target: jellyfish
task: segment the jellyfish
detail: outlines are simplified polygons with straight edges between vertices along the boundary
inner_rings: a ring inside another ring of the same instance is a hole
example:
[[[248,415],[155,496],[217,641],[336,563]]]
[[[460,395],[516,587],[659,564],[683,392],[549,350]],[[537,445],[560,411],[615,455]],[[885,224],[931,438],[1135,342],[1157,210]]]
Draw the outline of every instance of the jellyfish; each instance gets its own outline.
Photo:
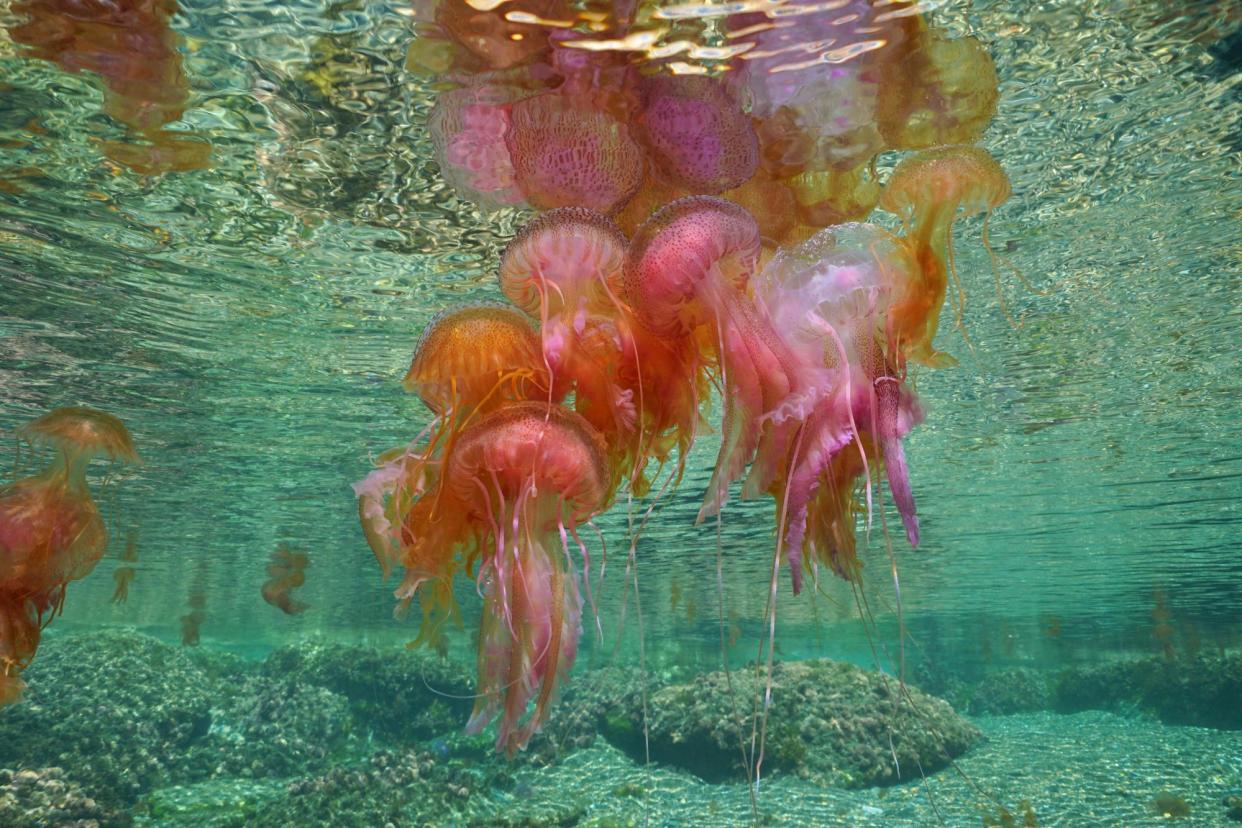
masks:
[[[751,302],[747,285],[759,259],[760,235],[755,221],[742,206],[712,196],[693,196],[678,200],[656,212],[636,233],[628,252],[624,272],[625,292],[641,323],[654,335],[673,340],[698,336],[707,353],[698,355],[700,361],[717,358],[724,403],[721,447],[699,520],[716,513],[726,501],[730,484],[740,477],[755,452],[766,417],[783,407],[798,406],[800,396],[814,391],[803,386],[795,356],[775,331],[763,308]],[[698,367],[691,365],[688,375],[693,377]]]
[[[551,701],[574,660],[581,631],[582,601],[570,543],[581,551],[589,575],[589,557],[577,529],[607,508],[611,499],[610,474],[602,438],[580,416],[560,406],[539,402],[510,403],[476,421],[460,434],[447,461],[446,482],[465,518],[456,537],[442,540],[459,551],[467,570],[478,563],[477,584],[485,602],[478,646],[479,696],[466,730],[475,734],[499,716],[497,748],[511,754],[523,747],[545,719]]]
[[[129,589],[137,569],[132,565],[139,560],[138,539],[138,534],[136,530],[130,532],[127,539],[125,549],[121,556],[121,561],[127,564],[114,570],[113,577],[115,584],[114,593],[111,600],[112,604],[122,604],[127,602]]]
[[[111,603],[116,604],[122,604],[127,602],[130,585],[136,573],[136,568],[127,566],[125,567],[118,567],[113,573],[113,577],[115,585]]]
[[[272,553],[271,560],[267,567],[268,579],[261,588],[261,595],[266,602],[288,615],[300,614],[309,608],[308,604],[294,599],[291,594],[292,590],[301,587],[305,582],[305,570],[309,565],[309,555],[281,545]]]
[[[901,351],[915,361],[931,365],[945,365],[954,362],[947,354],[934,350],[933,343],[950,276],[955,286],[954,314],[960,330],[966,297],[958,278],[952,242],[952,223],[960,217],[984,213],[983,242],[988,251],[987,216],[1010,196],[1010,185],[1004,170],[986,150],[973,146],[951,146],[927,150],[900,161],[881,194],[880,207],[901,217],[904,236],[916,256],[920,271],[893,312],[890,320]]]
[[[643,154],[624,123],[607,112],[576,96],[555,91],[529,97],[512,104],[510,125],[505,141],[518,184],[530,205],[542,210],[568,206],[585,207],[608,215],[621,208],[637,191],[643,177]]]
[[[815,0],[792,0],[761,12],[733,15],[727,22],[733,46],[745,49],[740,58],[743,80],[749,89],[765,155],[783,164],[782,177],[807,170],[855,169],[885,147],[876,122],[876,108],[884,77],[879,70],[905,38],[901,17],[886,14],[870,0],[848,0],[826,4]]]
[[[876,119],[887,146],[896,149],[925,149],[942,145],[966,144],[979,140],[995,114],[999,97],[997,76],[993,60],[982,45],[973,37],[949,38],[940,33],[923,30],[909,40],[911,48],[903,50],[902,58],[885,65],[885,83],[881,84]]]
[[[67,584],[91,573],[107,546],[107,530],[87,485],[86,472],[92,458],[104,457],[117,462],[136,463],[139,459],[125,425],[111,414],[86,408],[59,408],[19,428],[19,435],[33,444],[50,446],[56,451],[52,463],[42,472],[0,488],[0,696],[14,702],[20,695],[22,685],[18,676],[34,657],[40,629],[62,610]]]
[[[42,602],[5,591],[0,593],[0,708],[20,701],[26,685],[19,675],[31,663],[36,653],[44,624],[42,618],[46,610],[39,607]]]
[[[759,145],[751,121],[730,89],[723,81],[715,77],[658,75],[644,78],[641,84],[643,107],[638,120],[639,132],[661,174],[671,183],[693,193],[714,195],[741,186],[755,173],[759,162]]]
[[[632,391],[616,385],[615,379],[623,346],[618,337],[609,337],[603,327],[609,318],[624,311],[610,293],[624,262],[626,240],[611,219],[587,208],[558,208],[542,215],[525,226],[507,246],[500,260],[499,279],[504,294],[520,309],[541,320],[542,355],[552,375],[574,382],[576,394],[575,405],[598,429],[607,434],[632,434],[636,417]]]
[[[428,117],[428,129],[436,149],[436,156],[442,176],[458,195],[489,210],[522,204],[524,197],[516,182],[514,170],[504,138],[511,125],[511,103],[530,93],[520,87],[481,83],[440,93]]]
[[[783,534],[779,538],[786,551],[795,593],[800,590],[804,547],[845,578],[856,572],[853,556],[853,491],[857,480],[884,469],[911,546],[919,543],[918,523],[901,441],[922,418],[922,411],[905,381],[904,360],[889,333],[889,316],[919,267],[904,243],[886,230],[870,224],[852,223],[825,229],[802,244],[780,251],[755,279],[755,294],[796,356],[811,385],[824,391],[808,406],[775,418],[764,435],[743,492],[750,497],[766,491],[776,496]]]
[[[443,462],[457,436],[472,420],[510,402],[537,399],[559,403],[565,391],[551,380],[542,354],[539,337],[523,314],[500,304],[477,304],[451,309],[435,317],[422,334],[403,383],[406,390],[416,393],[434,415],[431,425],[407,447],[394,448],[378,457],[378,467],[353,487],[359,501],[359,516],[364,534],[386,578],[398,562],[405,567],[405,579],[397,589],[402,613],[421,584],[433,580],[445,591],[453,573],[452,548],[440,539],[457,536],[463,512],[443,483]],[[440,596],[448,601],[423,604],[425,622],[442,608],[453,608],[450,590]],[[426,631],[438,629],[439,622],[423,624]]]

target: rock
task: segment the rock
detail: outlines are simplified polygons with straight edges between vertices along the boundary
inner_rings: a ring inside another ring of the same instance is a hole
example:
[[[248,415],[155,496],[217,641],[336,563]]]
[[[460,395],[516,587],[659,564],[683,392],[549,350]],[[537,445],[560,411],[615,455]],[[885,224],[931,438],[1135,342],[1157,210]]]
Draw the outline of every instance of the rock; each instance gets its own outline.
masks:
[[[63,770],[57,767],[17,770],[0,769],[0,824],[8,828],[87,828],[91,826],[121,826],[130,824],[128,817],[102,807],[93,799],[85,795],[76,782],[66,779]]]
[[[70,775],[108,807],[118,807],[137,798],[142,792],[166,783],[183,769],[189,746],[207,734],[211,724],[211,706],[228,693],[214,682],[179,649],[133,632],[102,631],[88,634],[48,636],[32,666],[23,674],[29,685],[25,702],[0,709],[0,764],[33,767],[56,765],[67,768]]]
[[[1169,661],[1156,658],[1066,669],[1058,675],[1052,693],[1052,707],[1061,712],[1076,712],[1089,709],[1099,709],[1123,713],[1137,712],[1156,717],[1169,724],[1206,726],[1224,729],[1242,729],[1242,707],[1236,700],[1242,697],[1242,655],[1232,654],[1224,657]]]
[[[268,677],[323,687],[347,699],[358,726],[373,731],[375,737],[391,744],[405,744],[458,730],[464,726],[472,706],[473,681],[464,667],[427,653],[400,648],[386,650],[319,642],[312,642],[282,648],[270,653],[261,670]]]
[[[972,715],[1007,715],[1046,709],[1049,704],[1049,692],[1046,678],[1033,670],[1017,668],[989,674],[977,685],[970,697],[968,709]]]
[[[211,775],[256,778],[305,774],[324,770],[345,748],[352,731],[352,720],[348,699],[325,688],[262,676],[249,680],[238,698],[227,709],[214,711],[213,723],[207,737],[192,749]]]
[[[764,773],[793,773],[821,784],[840,787],[862,787],[893,783],[940,770],[981,737],[978,730],[955,713],[947,703],[900,683],[894,678],[827,659],[777,664],[773,671],[772,701],[766,738]],[[749,715],[766,682],[750,668],[732,674],[733,697],[723,673],[702,674],[695,682],[656,690],[649,698],[649,741],[652,758],[690,771],[712,783],[746,778],[742,744],[749,742],[752,726]],[[637,758],[642,758],[642,708],[611,712],[601,728],[609,741]]]
[[[287,785],[285,796],[258,809],[244,825],[251,826],[331,825],[337,828],[373,828],[390,822],[396,825],[447,825],[459,821],[468,799],[476,793],[505,782],[490,767],[442,761],[430,753],[422,751],[389,752],[384,750],[363,761],[337,766],[320,776],[297,779]]]

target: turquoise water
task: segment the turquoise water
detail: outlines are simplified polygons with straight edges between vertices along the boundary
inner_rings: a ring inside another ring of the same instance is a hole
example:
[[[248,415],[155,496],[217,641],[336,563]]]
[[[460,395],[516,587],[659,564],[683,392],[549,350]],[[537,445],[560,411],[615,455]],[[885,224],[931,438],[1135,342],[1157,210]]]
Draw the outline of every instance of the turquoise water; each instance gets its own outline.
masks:
[[[104,145],[133,137],[105,108],[101,79],[28,56],[6,33],[22,16],[0,0],[0,433],[59,405],[93,405],[124,419],[146,463],[115,472],[102,502],[113,540],[92,575],[73,584],[46,646],[104,629],[136,631],[181,648],[181,619],[194,595],[206,605],[199,650],[257,659],[312,638],[395,651],[417,634],[417,619],[393,620],[393,600],[360,533],[350,484],[370,470],[369,458],[419,432],[427,412],[399,383],[427,320],[452,302],[500,297],[494,274],[498,252],[528,215],[512,208],[487,215],[456,197],[440,178],[425,125],[436,83],[404,68],[413,30],[401,3],[183,3],[172,23],[188,84],[185,113],[166,127],[212,147],[209,168],[147,176],[110,158]],[[1015,195],[989,219],[992,242],[1041,292],[1005,275],[1003,290],[1018,327],[1000,312],[978,218],[957,225],[969,345],[946,323],[936,343],[961,363],[914,377],[929,417],[905,443],[924,533],[918,551],[897,543],[904,639],[880,531],[864,546],[866,621],[847,585],[825,580],[823,595],[779,596],[777,641],[781,660],[831,658],[898,673],[902,641],[910,679],[962,707],[952,688],[1016,666],[1044,673],[1154,657],[1194,668],[1198,656],[1236,656],[1242,630],[1242,419],[1242,213],[1238,14],[1229,4],[1096,2],[926,4],[936,26],[983,41],[1001,76],[999,112],[981,143],[1003,163]],[[1043,711],[982,722],[991,740],[960,760],[978,788],[947,770],[881,798],[778,779],[757,798],[771,819],[831,824],[984,824],[980,802],[1030,800],[1043,825],[1141,824],[1163,787],[1182,785],[1195,825],[1225,820],[1220,796],[1242,785],[1242,748],[1235,733],[1123,715],[1090,723],[1112,742],[1130,810],[1095,776],[1043,784],[1061,760]],[[588,627],[576,672],[641,662],[662,685],[757,658],[763,640],[774,516],[769,502],[729,505],[720,532],[724,578],[717,589],[715,527],[692,525],[717,447],[711,437],[697,443],[681,488],[660,504],[636,551],[642,627],[626,588],[624,501],[598,522],[615,555],[597,593],[602,637]],[[574,778],[583,799],[634,780],[658,794],[619,799],[618,818],[673,825],[753,820],[745,783],[713,787],[660,764],[651,769],[601,742],[518,784],[530,803]],[[281,542],[309,553],[304,614],[285,617],[259,597],[270,553]],[[450,635],[449,656],[471,672],[479,599],[463,584],[464,627]],[[139,556],[127,603],[113,604],[113,574],[131,537]],[[940,784],[949,806],[883,815],[897,797],[934,798]],[[989,772],[998,765],[1026,768],[1023,786]],[[0,469],[15,462],[15,442],[5,441]],[[882,176],[898,159],[880,155]]]

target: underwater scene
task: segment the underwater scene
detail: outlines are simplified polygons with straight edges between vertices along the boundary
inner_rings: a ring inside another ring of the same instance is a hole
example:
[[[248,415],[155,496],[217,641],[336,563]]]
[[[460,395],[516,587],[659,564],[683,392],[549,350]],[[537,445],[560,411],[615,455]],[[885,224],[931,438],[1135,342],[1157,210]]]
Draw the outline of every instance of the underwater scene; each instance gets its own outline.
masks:
[[[288,0],[0,0],[0,827],[86,826],[581,826],[1225,826],[1242,823],[1242,6],[1223,0]]]

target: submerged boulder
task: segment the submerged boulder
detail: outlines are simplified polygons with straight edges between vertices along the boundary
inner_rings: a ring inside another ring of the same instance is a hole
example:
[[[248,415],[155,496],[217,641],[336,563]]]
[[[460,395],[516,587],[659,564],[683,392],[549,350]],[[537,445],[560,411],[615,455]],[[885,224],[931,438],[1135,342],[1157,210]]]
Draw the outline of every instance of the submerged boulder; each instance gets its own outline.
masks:
[[[969,699],[968,711],[972,715],[1006,715],[1029,712],[1046,709],[1049,705],[1049,693],[1047,677],[1039,672],[1024,668],[1015,668],[987,674],[975,688]]]
[[[771,707],[767,723],[764,773],[791,773],[827,786],[855,788],[895,783],[940,770],[980,738],[980,732],[945,703],[887,675],[828,660],[779,663],[773,668]],[[685,769],[712,783],[745,779],[744,748],[750,744],[754,711],[765,690],[765,674],[746,667],[727,677],[722,671],[699,676],[693,683],[668,686],[649,696],[647,738],[652,759]],[[642,710],[631,707],[628,711],[615,709],[605,717],[601,730],[612,743],[640,759],[643,748]]]
[[[73,781],[66,778],[61,768],[51,767],[18,771],[0,768],[0,824],[9,828],[45,828],[49,826],[93,826],[126,825],[131,822],[127,817],[105,808],[87,794]]]
[[[449,733],[464,727],[473,703],[473,682],[466,668],[452,661],[424,652],[401,648],[380,650],[373,648],[324,642],[307,642],[274,650],[263,663],[263,675],[292,683],[322,687],[348,699],[351,711],[359,727],[370,730],[376,739],[391,744],[403,744]]]
[[[1169,724],[1202,726],[1233,730],[1242,729],[1242,705],[1237,704],[1242,695],[1242,655],[1231,654],[1223,656],[1175,660],[1153,658],[1064,669],[1056,678],[1052,693],[1052,708],[1060,712],[1076,712],[1089,709],[1099,709],[1122,713],[1140,713],[1153,716]]]
[[[0,766],[35,768],[58,765],[108,807],[130,802],[145,790],[165,783],[185,770],[188,748],[206,734],[211,724],[211,707],[218,701],[217,686],[184,651],[144,635],[130,632],[104,631],[88,634],[48,636],[35,661],[24,675],[29,685],[24,702],[0,709]]]

